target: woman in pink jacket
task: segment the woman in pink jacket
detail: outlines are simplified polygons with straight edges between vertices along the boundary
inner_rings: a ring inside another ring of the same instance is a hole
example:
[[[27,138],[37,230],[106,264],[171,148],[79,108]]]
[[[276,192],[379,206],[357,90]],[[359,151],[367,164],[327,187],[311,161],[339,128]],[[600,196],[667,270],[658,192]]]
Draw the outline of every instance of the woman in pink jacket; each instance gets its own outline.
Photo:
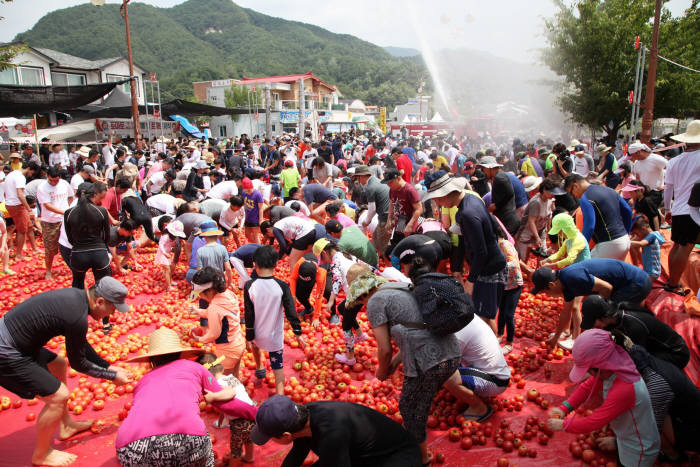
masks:
[[[222,363],[225,374],[232,374],[238,378],[240,362],[247,345],[240,326],[240,317],[239,302],[235,294],[226,288],[226,281],[222,272],[211,267],[205,267],[195,273],[192,279],[193,289],[201,298],[208,302],[209,306],[203,310],[199,309],[198,313],[200,317],[209,319],[205,333],[197,339],[203,343],[215,343],[215,355],[226,357]]]

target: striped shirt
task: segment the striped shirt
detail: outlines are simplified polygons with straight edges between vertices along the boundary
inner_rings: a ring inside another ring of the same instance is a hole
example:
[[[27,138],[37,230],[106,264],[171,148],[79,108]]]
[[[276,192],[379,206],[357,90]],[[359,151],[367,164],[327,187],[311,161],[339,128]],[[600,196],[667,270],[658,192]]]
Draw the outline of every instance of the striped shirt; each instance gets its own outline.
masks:
[[[642,263],[644,271],[652,278],[658,278],[661,273],[661,262],[660,245],[666,242],[661,234],[656,231],[652,231],[643,239],[650,243],[642,248]]]

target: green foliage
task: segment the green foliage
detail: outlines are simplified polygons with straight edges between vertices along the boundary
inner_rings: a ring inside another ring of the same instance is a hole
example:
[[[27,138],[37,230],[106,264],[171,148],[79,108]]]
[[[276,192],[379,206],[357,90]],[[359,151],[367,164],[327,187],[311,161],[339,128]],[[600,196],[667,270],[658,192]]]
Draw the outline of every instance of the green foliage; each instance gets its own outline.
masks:
[[[246,108],[254,102],[263,103],[263,96],[261,90],[256,90],[254,94],[248,87],[244,86],[233,85],[230,90],[225,90],[225,106],[228,108]],[[233,121],[238,121],[240,117],[240,114],[234,114],[230,116]]]
[[[192,82],[213,79],[313,72],[323,80],[338,87],[345,97],[362,99],[365,103],[392,106],[414,96],[420,75],[427,74],[421,61],[393,57],[380,47],[352,36],[336,34],[316,26],[267,16],[239,6],[229,0],[190,0],[171,8],[158,8],[138,3],[130,4],[129,11],[134,61],[145,70],[157,72],[162,84],[163,99],[192,97]],[[91,59],[104,58],[125,55],[124,27],[119,12],[119,5],[109,3],[100,8],[85,4],[48,13],[30,30],[17,36],[17,40],[25,41],[33,46],[45,47]]]
[[[637,52],[633,46],[635,36],[640,35],[642,43],[651,44],[652,25],[649,19],[653,18],[655,2],[651,0],[580,0],[569,6],[561,0],[556,0],[558,11],[553,18],[545,20],[546,39],[551,47],[543,51],[543,60],[553,71],[564,78],[559,104],[576,122],[606,131],[613,140],[618,130],[628,122],[630,111],[627,95],[634,86]],[[680,77],[680,72],[669,68],[666,64],[660,64],[657,71],[658,86],[655,116],[686,114],[698,111],[698,99],[688,103],[688,95],[698,95],[697,75]],[[672,21],[668,12],[663,15],[659,46],[661,54],[698,65],[697,43],[698,37],[698,23],[697,0],[684,18]],[[695,90],[689,86],[694,79]]]

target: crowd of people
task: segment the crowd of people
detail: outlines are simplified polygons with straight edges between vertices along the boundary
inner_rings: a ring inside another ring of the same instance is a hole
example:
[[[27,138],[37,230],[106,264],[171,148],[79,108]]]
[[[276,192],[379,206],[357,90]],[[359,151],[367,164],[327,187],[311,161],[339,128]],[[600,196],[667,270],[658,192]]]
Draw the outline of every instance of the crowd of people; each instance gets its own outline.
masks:
[[[700,393],[683,372],[691,354],[684,340],[643,305],[655,281],[663,279],[660,246],[666,239],[661,230],[672,227],[665,292],[685,297],[690,292],[680,284],[692,250],[700,240],[700,121],[693,121],[685,132],[652,149],[636,140],[610,147],[604,143],[499,140],[448,135],[384,135],[353,130],[316,143],[298,135],[210,140],[109,141],[98,146],[26,145],[11,154],[1,179],[0,253],[4,275],[22,273],[22,261],[38,252],[41,237],[48,280],[58,252],[72,273],[72,288],[42,293],[19,304],[0,319],[0,385],[24,398],[41,397],[47,404],[40,416],[33,463],[67,466],[76,456],[51,448],[51,437],[57,426],[62,440],[87,428],[67,415],[66,361],[43,347],[54,336],[65,335],[68,360],[74,370],[125,385],[134,375],[101,359],[86,341],[89,315],[110,332],[109,314],[126,310],[126,287],[111,276],[142,268],[141,247],[153,246],[163,291],[185,280],[195,298],[190,312],[201,321],[191,337],[215,347],[212,354],[182,346],[176,332],[162,327],[150,335],[148,352],[131,360],[150,362],[154,369],[138,382],[133,407],[116,436],[117,458],[122,465],[213,465],[213,448],[199,415],[199,396],[219,407],[231,429],[231,457],[252,463],[255,443],[294,444],[283,465],[300,465],[312,450],[324,465],[428,465],[432,460],[426,444],[426,423],[433,398],[443,386],[465,407],[464,420],[483,422],[494,413],[488,400],[506,390],[512,377],[505,356],[514,349],[515,311],[524,288],[565,300],[556,331],[547,340],[548,347],[572,350],[575,365],[570,378],[581,385],[550,415],[549,428],[583,434],[609,424],[616,436],[601,442],[601,448],[616,450],[620,464],[652,466],[657,457],[676,461],[698,446]],[[323,401],[299,404],[285,396],[284,351],[285,318],[303,349],[302,319],[316,328],[340,325],[346,345],[334,358],[343,365],[356,365],[355,345],[371,338],[356,317],[365,310],[378,350],[377,379],[386,380],[401,366],[404,378],[399,404],[404,426],[368,408],[347,402]],[[276,395],[256,406],[237,377],[246,351],[252,351],[257,381],[265,379],[268,365],[274,375]],[[598,389],[605,393],[604,403],[588,417],[574,411]],[[274,274],[280,260],[288,256],[289,283]],[[175,271],[180,262],[188,265],[183,279]],[[91,271],[96,285],[86,288],[86,272]]]

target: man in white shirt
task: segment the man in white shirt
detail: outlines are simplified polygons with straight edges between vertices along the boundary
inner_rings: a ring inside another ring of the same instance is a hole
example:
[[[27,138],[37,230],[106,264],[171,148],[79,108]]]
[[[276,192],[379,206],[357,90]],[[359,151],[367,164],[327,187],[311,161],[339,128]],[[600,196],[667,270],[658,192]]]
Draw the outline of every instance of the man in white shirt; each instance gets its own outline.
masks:
[[[668,257],[669,279],[664,289],[684,296],[688,293],[680,284],[681,277],[687,266],[689,257],[696,243],[700,242],[700,226],[691,218],[688,202],[694,184],[700,180],[700,120],[695,120],[688,125],[686,132],[672,137],[673,140],[686,143],[685,152],[669,161],[666,173],[666,186],[664,192],[664,202],[666,210],[666,221],[672,223],[672,234],[671,238],[674,243]]]
[[[157,172],[150,177],[146,183],[145,187],[147,192],[149,196],[153,194],[157,194],[161,192],[163,187],[168,183],[173,181],[176,176],[175,172],[171,168],[170,170]]]
[[[74,191],[77,191],[79,185],[85,182],[90,182],[99,181],[95,175],[95,170],[93,166],[86,164],[82,166],[81,170],[72,177],[70,183],[71,186]]]
[[[145,204],[149,209],[150,214],[154,217],[164,214],[173,215],[176,213],[177,206],[177,198],[168,194],[162,193],[148,197]]]
[[[48,163],[50,167],[57,166],[60,168],[66,168],[70,165],[70,161],[68,155],[66,151],[62,149],[62,144],[53,144],[51,148],[52,152],[49,156],[49,160]]]
[[[114,164],[115,160],[116,150],[112,145],[113,139],[115,133],[113,129],[110,133],[109,141],[105,145],[102,150],[102,154],[105,166],[110,167]]]
[[[583,145],[577,145],[575,149],[574,156],[572,159],[573,165],[573,172],[585,177],[588,176],[589,172],[593,170],[593,166],[591,165],[592,159],[589,161],[585,153],[585,149]]]
[[[223,200],[227,200],[233,196],[238,195],[239,191],[238,182],[233,180],[225,180],[213,186],[207,193],[208,198]]]
[[[30,216],[31,209],[25,198],[26,176],[32,176],[41,169],[35,162],[31,162],[26,168],[10,172],[6,177],[3,185],[5,196],[5,205],[7,210],[15,225],[16,232],[15,253],[16,262],[24,261],[23,250],[26,238],[28,235],[33,252],[36,248],[36,241],[34,235],[33,228]]]
[[[53,260],[58,251],[58,241],[64,213],[69,207],[74,197],[74,193],[72,188],[68,182],[60,178],[59,168],[55,166],[49,168],[47,174],[48,178],[39,187],[37,191],[37,200],[41,207],[41,213],[40,217],[42,229],[42,235],[45,252],[45,262],[46,270],[45,279],[52,279],[51,271]]]
[[[659,203],[661,200],[661,193],[664,189],[665,182],[664,179],[665,172],[668,162],[665,158],[658,154],[653,153],[649,147],[642,143],[634,143],[629,145],[628,152],[629,156],[634,162],[633,170],[636,178],[646,185],[651,190],[659,193]]]

